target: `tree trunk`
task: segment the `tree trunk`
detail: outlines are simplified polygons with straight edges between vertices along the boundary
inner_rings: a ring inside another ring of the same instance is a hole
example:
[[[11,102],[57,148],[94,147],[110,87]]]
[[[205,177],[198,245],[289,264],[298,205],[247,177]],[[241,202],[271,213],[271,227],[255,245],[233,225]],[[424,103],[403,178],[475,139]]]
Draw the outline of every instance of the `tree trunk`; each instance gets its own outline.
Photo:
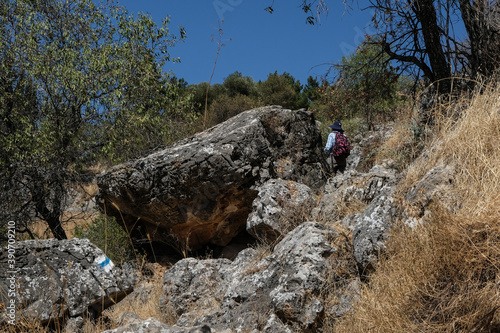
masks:
[[[62,202],[64,194],[64,185],[62,182],[61,173],[53,170],[44,170],[46,174],[41,173],[38,169],[33,175],[32,194],[31,196],[37,212],[47,223],[54,237],[59,240],[67,239],[67,236],[61,224],[60,219],[62,212]],[[49,179],[52,181],[47,181]]]
[[[470,50],[469,63],[472,77],[474,78],[479,74],[490,76],[494,72],[496,67],[500,65],[500,28],[497,20],[500,20],[500,14],[489,6],[485,6],[485,2],[480,0],[464,0],[458,0],[462,17],[470,42]]]
[[[60,215],[59,209],[55,209],[49,210],[45,204],[43,198],[35,203],[36,210],[47,223],[54,237],[59,240],[67,239],[67,235],[61,225],[60,219]]]
[[[433,0],[416,0],[413,6],[414,6],[415,13],[422,27],[422,33],[433,76],[429,78],[432,81],[439,81],[439,91],[444,93],[449,92],[450,84],[449,78],[451,78],[451,68],[447,60],[441,44],[440,31],[438,24],[436,10],[434,6]]]
[[[45,219],[54,237],[55,238],[59,240],[67,239],[67,236],[61,224],[59,215],[58,215],[49,219]]]

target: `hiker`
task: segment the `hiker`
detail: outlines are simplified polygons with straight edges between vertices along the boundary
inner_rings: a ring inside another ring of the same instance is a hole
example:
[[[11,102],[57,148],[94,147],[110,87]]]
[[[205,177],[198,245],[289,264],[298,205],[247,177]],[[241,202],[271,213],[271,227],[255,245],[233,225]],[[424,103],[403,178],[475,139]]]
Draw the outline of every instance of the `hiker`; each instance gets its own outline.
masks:
[[[331,125],[329,126],[332,130],[328,137],[324,152],[328,154],[330,158],[327,158],[327,162],[330,168],[334,167],[333,168],[333,174],[336,174],[339,170],[342,174],[345,170],[346,166],[346,159],[350,153],[350,146],[349,142],[347,138],[343,133],[342,125],[340,121],[336,121]],[[333,159],[335,159],[335,166],[333,167],[333,163]]]

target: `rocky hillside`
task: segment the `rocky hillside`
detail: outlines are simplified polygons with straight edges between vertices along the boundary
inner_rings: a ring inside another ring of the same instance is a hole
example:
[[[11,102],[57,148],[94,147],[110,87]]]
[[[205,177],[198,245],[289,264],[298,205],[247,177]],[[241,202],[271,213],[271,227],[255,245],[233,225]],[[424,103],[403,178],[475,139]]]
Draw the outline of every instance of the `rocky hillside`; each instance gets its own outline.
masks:
[[[364,332],[368,329],[381,332],[498,332],[500,328],[498,269],[500,265],[500,152],[500,87],[495,84],[491,86],[483,86],[474,96],[456,100],[451,99],[429,112],[434,124],[424,133],[427,137],[425,150],[405,171],[396,188],[395,203],[401,212],[386,243],[386,252],[362,290],[361,296],[354,309],[335,325],[335,332]]]
[[[155,284],[148,275],[132,273],[131,266],[115,267],[101,263],[103,253],[84,240],[18,242],[16,250],[20,257],[18,275],[22,301],[17,303],[17,314],[45,323],[57,322],[74,332],[84,331],[86,315],[100,316],[111,303],[131,304],[121,316],[114,316],[107,309],[104,313],[109,322],[94,331],[122,332],[301,332],[432,331],[431,326],[443,331],[470,329],[477,323],[486,330],[494,326],[498,250],[494,249],[498,208],[491,200],[500,199],[498,185],[500,106],[496,95],[479,107],[469,106],[474,112],[455,113],[452,123],[438,117],[428,148],[409,168],[400,173],[397,154],[380,154],[371,167],[367,168],[368,153],[375,147],[383,151],[408,149],[413,139],[405,127],[394,124],[355,141],[346,172],[338,175],[329,174],[322,152],[321,137],[312,113],[267,107],[247,111],[217,126],[148,156],[112,168],[98,177],[99,188],[98,203],[107,214],[115,215],[136,242],[147,239],[174,249],[187,256],[168,269]],[[188,255],[207,246],[225,247],[226,258],[196,258]],[[244,249],[231,245],[243,233],[253,238]],[[0,260],[3,272],[7,272],[8,252],[3,248]],[[449,310],[461,300],[470,301],[468,310],[457,306],[455,316]],[[476,187],[463,193],[463,183],[473,181]],[[462,154],[452,149],[459,141],[465,145]],[[468,253],[461,262],[455,258],[456,252]],[[474,224],[465,223],[463,218],[474,215]],[[28,292],[37,285],[47,292]],[[443,217],[459,222],[443,225]],[[156,310],[143,314],[152,302]],[[466,287],[465,281],[471,283],[476,293]],[[483,207],[475,211],[469,209],[475,204]],[[479,319],[490,314],[486,324]],[[90,287],[92,281],[102,288]]]

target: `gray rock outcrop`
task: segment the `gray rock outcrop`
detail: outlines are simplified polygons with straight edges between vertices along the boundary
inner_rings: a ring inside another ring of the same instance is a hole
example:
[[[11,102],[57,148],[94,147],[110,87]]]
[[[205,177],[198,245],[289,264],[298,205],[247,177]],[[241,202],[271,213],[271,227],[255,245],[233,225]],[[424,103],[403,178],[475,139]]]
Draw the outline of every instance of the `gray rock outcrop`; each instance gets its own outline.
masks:
[[[395,204],[392,196],[399,177],[396,170],[376,165],[366,173],[361,173],[355,170],[349,170],[344,173],[329,179],[324,189],[324,193],[319,204],[312,212],[313,218],[328,223],[335,223],[339,222],[353,231],[353,236],[352,240],[355,259],[363,275],[367,274],[372,271],[379,257],[380,253],[384,251],[386,241],[393,223],[398,217],[400,213]],[[340,207],[346,206],[357,201],[356,207],[363,206],[362,211],[342,216]]]
[[[251,248],[241,252],[233,262],[226,259],[199,260],[191,258],[181,260],[164,274],[164,293],[161,300],[161,307],[164,312],[175,312],[179,317],[177,325],[186,327],[206,324],[216,331],[265,331],[270,332],[277,327],[284,332],[291,331],[284,322],[296,329],[304,329],[313,327],[321,317],[324,307],[320,293],[323,282],[331,269],[328,258],[335,250],[329,243],[329,238],[335,234],[321,223],[304,223],[285,236],[276,246],[273,253],[265,256]]]
[[[361,293],[361,281],[358,279],[354,279],[348,282],[343,288],[339,288],[339,292],[336,292],[338,299],[338,303],[333,306],[327,310],[329,315],[332,317],[340,318],[348,312],[352,310],[353,304],[357,302]]]
[[[394,187],[399,179],[396,170],[392,169],[388,169],[380,166],[374,166],[368,173],[361,173],[355,170],[349,170],[332,178],[330,178],[325,186],[323,195],[317,207],[312,210],[312,215],[314,219],[328,223],[333,223],[338,222],[339,218],[343,218],[339,206],[357,202],[362,205],[368,205],[385,189]],[[356,223],[351,216],[345,219],[343,224],[352,229]]]
[[[23,317],[37,320],[43,323],[82,316],[89,314],[98,314],[133,290],[136,280],[136,274],[131,270],[127,270],[103,264],[101,259],[105,258],[104,253],[86,239],[57,240],[56,239],[20,241],[10,245],[15,253],[15,268],[10,267],[8,260],[8,248],[3,248],[0,257],[0,284],[3,301],[7,301],[8,278],[14,275],[17,287],[16,303],[17,307],[17,318]],[[1,315],[0,321],[5,321],[5,316]]]
[[[429,214],[429,207],[430,203],[437,199],[437,200],[451,211],[457,209],[450,203],[455,201],[450,198],[450,191],[452,184],[455,171],[453,167],[449,165],[438,164],[427,172],[408,192],[404,198],[403,205],[405,222],[408,226],[413,227],[421,223]]]
[[[306,185],[292,181],[288,181],[280,179],[274,179],[267,182],[259,188],[257,197],[253,202],[253,209],[248,217],[246,226],[248,233],[258,239],[271,243],[298,225],[304,222],[308,219],[311,211],[316,202],[312,190]]]
[[[143,158],[116,166],[96,178],[99,188],[98,201],[107,213],[116,216],[127,225],[129,231],[135,226],[135,237],[169,242],[180,251],[195,250],[206,244],[225,245],[236,235],[243,230],[254,199],[257,195],[256,187],[273,178],[297,181],[318,189],[324,182],[321,134],[311,113],[304,111],[292,111],[273,106],[246,111],[210,129]]]
[[[355,219],[356,223],[354,227],[353,236],[353,242],[354,256],[360,268],[362,275],[366,275],[372,271],[378,261],[379,255],[385,251],[385,243],[389,235],[393,223],[397,219],[398,211],[396,207],[392,196],[393,188],[386,188],[373,200],[364,211],[355,215]]]
[[[351,153],[347,160],[347,170],[367,171],[374,165],[370,164],[374,161],[370,157],[375,149],[380,145],[380,143],[390,138],[393,132],[393,126],[392,122],[387,124],[377,124],[373,131],[367,133],[368,135],[364,136],[360,134],[348,139],[351,141]]]

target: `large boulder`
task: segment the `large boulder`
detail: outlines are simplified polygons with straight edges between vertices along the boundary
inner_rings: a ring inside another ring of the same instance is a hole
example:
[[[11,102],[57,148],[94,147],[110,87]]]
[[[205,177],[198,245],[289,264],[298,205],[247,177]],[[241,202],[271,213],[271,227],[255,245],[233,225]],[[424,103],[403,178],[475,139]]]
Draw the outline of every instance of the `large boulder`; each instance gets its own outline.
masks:
[[[177,326],[189,327],[203,325],[208,325],[217,332],[228,330],[233,331],[286,332],[314,328],[320,321],[325,309],[321,294],[323,284],[332,269],[328,257],[337,250],[330,245],[330,240],[336,233],[319,223],[304,223],[286,235],[270,254],[261,253],[251,248],[242,251],[233,262],[226,259],[199,260],[190,258],[179,261],[164,274],[164,294],[161,300],[161,307],[164,312],[174,312],[178,317]]]
[[[245,229],[246,220],[252,208],[252,203],[257,195],[256,187],[273,177],[301,182],[313,188],[319,188],[324,182],[321,134],[311,113],[306,111],[293,111],[271,106],[246,111],[212,128],[148,156],[116,166],[96,178],[99,188],[98,201],[105,212],[115,216],[130,230],[134,229],[134,237],[156,241],[168,242],[180,251],[199,249],[206,244],[225,246],[236,235]]]
[[[86,314],[98,314],[133,290],[136,280],[134,269],[122,269],[115,266],[107,259],[102,251],[85,239],[57,240],[56,239],[42,240],[20,241],[3,248],[0,254],[0,294],[4,303],[9,305],[8,292],[11,288],[10,282],[12,277],[17,290],[15,301],[17,318],[28,318],[44,323],[82,316]],[[14,267],[9,264],[9,250],[14,254],[15,260]],[[9,321],[10,317],[1,315],[0,322]]]

